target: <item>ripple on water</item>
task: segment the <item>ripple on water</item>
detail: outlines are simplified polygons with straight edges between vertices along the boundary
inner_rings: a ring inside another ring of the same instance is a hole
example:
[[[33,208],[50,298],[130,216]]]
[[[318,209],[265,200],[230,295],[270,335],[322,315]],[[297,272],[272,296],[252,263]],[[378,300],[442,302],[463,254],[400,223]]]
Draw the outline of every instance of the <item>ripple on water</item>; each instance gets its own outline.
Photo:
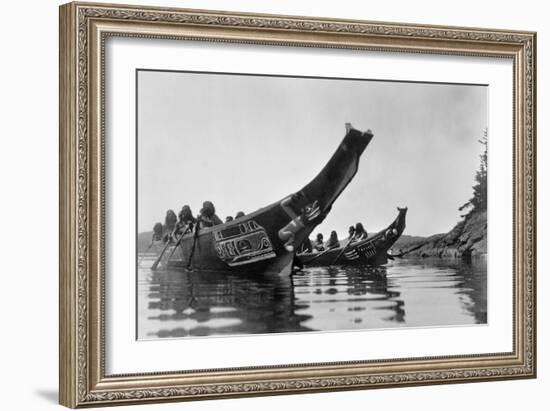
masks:
[[[138,271],[137,286],[138,310],[138,335],[139,339],[176,338],[192,336],[229,335],[287,332],[372,329],[382,328],[479,324],[487,323],[487,286],[485,261],[468,263],[457,260],[419,260],[399,259],[383,267],[318,267],[302,270],[289,277],[258,275],[245,276],[228,273],[165,271],[152,272],[148,261],[144,262]]]

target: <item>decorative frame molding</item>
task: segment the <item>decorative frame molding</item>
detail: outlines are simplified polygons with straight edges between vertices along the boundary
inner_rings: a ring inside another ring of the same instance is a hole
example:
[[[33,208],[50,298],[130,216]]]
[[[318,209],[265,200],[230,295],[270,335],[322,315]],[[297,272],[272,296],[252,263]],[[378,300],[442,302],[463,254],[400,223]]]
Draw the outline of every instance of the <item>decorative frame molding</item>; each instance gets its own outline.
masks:
[[[536,33],[526,32],[325,19],[299,17],[84,3],[70,3],[60,7],[60,375],[60,403],[68,407],[95,406],[158,401],[214,398],[447,383],[536,377],[536,107]],[[120,36],[295,46],[380,50],[413,53],[487,56],[513,59],[514,65],[514,352],[477,355],[280,366],[116,376],[105,375],[104,358],[104,126],[104,42],[108,36]]]

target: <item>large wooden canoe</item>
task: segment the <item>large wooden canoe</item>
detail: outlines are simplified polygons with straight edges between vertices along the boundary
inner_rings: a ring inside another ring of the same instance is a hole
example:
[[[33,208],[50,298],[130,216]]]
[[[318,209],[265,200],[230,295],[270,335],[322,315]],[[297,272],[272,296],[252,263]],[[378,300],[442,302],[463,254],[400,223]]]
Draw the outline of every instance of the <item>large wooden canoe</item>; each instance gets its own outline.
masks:
[[[362,132],[346,124],[346,135],[329,161],[316,177],[299,191],[277,202],[225,224],[201,229],[197,232],[186,234],[177,247],[171,244],[159,258],[158,264],[154,265],[156,269],[191,269],[200,270],[290,274],[295,253],[285,248],[285,242],[279,236],[279,231],[286,226],[298,215],[308,215],[304,220],[304,226],[295,235],[292,246],[298,247],[317,225],[321,223],[338,197],[354,177],[358,169],[359,158],[373,137],[372,131]],[[317,210],[308,214],[303,210]]]
[[[398,208],[398,215],[394,221],[386,228],[366,239],[350,243],[345,239],[341,247],[318,253],[305,253],[296,255],[300,262],[306,266],[354,265],[381,265],[387,263],[389,250],[401,235],[405,229],[407,208]]]

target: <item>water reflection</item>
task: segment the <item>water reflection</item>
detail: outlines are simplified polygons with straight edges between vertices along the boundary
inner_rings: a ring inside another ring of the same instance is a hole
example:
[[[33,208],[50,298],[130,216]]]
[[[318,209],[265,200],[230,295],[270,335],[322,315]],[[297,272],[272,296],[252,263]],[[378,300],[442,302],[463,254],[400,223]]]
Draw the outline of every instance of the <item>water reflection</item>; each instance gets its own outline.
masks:
[[[307,311],[312,317],[304,324],[315,330],[329,330],[374,328],[376,319],[385,322],[389,321],[402,322],[405,316],[404,303],[398,290],[392,289],[388,286],[388,269],[384,267],[329,267],[325,267],[308,269],[298,273],[294,276],[295,296],[307,305]],[[370,312],[377,309],[378,313]]]
[[[398,260],[384,267],[321,267],[302,270],[291,277],[264,276],[258,275],[245,276],[228,273],[163,271],[152,272],[147,268],[141,268],[138,273],[138,335],[139,339],[290,332],[387,328],[411,326],[432,326],[487,323],[486,294],[486,262],[466,263],[454,260]]]
[[[260,276],[237,276],[229,273],[160,271],[150,274],[145,281],[148,291],[145,296],[147,317],[143,322],[147,330],[144,334],[139,330],[141,336],[157,338],[212,335],[309,331],[301,324],[309,319],[309,315],[296,313],[302,308],[295,298],[291,277]]]

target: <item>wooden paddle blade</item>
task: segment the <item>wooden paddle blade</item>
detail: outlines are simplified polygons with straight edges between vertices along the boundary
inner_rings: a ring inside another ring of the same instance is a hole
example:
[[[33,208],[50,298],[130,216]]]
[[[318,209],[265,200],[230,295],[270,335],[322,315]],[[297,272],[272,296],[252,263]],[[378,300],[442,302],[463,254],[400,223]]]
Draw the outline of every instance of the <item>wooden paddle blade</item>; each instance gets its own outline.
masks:
[[[167,242],[167,243],[157,259],[153,264],[151,267],[151,270],[156,270],[164,254],[168,248],[170,244],[170,242]]]

